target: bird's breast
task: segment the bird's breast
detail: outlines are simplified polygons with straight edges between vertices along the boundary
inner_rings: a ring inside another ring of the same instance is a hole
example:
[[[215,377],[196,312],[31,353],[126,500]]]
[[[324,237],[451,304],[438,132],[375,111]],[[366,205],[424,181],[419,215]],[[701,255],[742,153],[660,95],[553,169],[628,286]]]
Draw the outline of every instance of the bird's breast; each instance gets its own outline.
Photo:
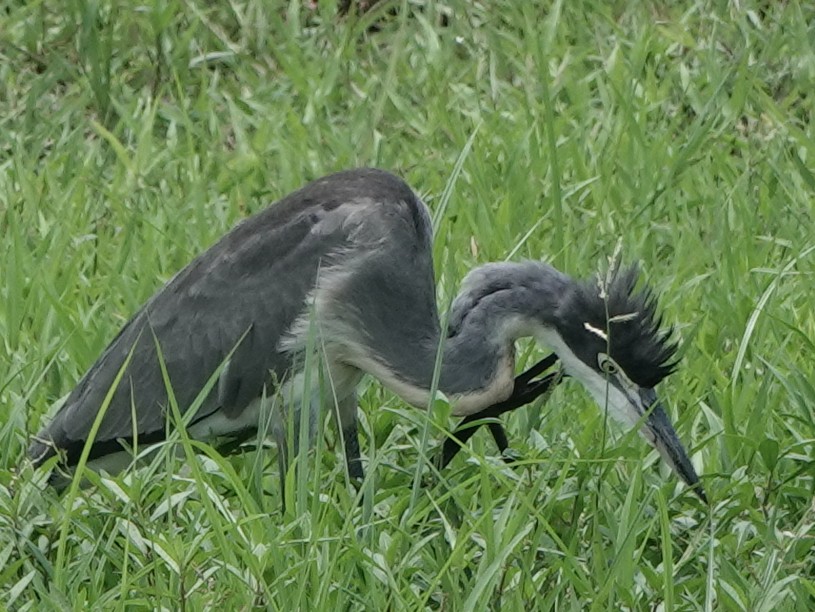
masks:
[[[457,416],[467,416],[481,411],[492,405],[505,400],[512,394],[514,383],[514,355],[510,352],[501,359],[491,378],[486,382],[485,386],[479,389],[453,395],[451,399],[452,403],[452,415]]]

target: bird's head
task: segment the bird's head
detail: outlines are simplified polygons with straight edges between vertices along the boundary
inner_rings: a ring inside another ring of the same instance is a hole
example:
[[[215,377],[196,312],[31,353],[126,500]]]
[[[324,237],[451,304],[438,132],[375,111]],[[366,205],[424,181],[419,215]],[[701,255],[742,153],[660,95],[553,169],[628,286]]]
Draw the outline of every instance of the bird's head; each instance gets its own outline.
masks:
[[[640,433],[661,455],[681,478],[706,502],[705,495],[696,473],[653,388],[675,370],[677,346],[670,328],[664,331],[653,293],[647,289],[637,291],[638,268],[634,266],[623,270],[616,265],[604,278],[575,283],[565,291],[555,315],[556,337],[548,342],[559,356],[567,373],[585,386],[600,406],[609,410],[616,419],[629,426],[641,425]]]

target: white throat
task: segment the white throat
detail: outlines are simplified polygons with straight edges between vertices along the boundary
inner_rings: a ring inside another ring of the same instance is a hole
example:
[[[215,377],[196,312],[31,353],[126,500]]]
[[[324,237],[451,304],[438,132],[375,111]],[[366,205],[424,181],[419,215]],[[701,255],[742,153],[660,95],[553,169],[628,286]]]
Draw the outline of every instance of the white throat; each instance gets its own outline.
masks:
[[[558,332],[551,327],[537,326],[534,335],[538,342],[550,347],[558,356],[563,365],[564,371],[570,376],[577,380],[587,389],[601,409],[608,410],[610,415],[623,425],[630,428],[637,425],[641,416],[628,398],[603,375],[584,363],[569,347]]]

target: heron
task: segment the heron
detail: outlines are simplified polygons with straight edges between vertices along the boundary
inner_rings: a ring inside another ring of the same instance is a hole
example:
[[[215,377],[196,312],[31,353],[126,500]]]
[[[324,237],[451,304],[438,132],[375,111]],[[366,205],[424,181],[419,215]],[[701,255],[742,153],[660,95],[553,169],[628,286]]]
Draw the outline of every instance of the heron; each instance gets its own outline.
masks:
[[[363,478],[357,421],[357,387],[368,374],[411,406],[427,409],[437,390],[448,398],[453,416],[464,417],[464,425],[511,410],[529,402],[557,382],[553,374],[534,381],[534,376],[558,360],[565,375],[583,384],[601,408],[629,427],[634,427],[696,494],[705,499],[697,473],[653,389],[676,368],[677,344],[663,327],[652,291],[637,289],[639,268],[616,266],[604,282],[577,280],[541,261],[487,263],[468,272],[443,324],[438,311],[432,253],[432,225],[428,208],[404,180],[383,170],[362,167],[321,177],[241,222],[169,280],[128,321],[29,445],[29,456],[38,467],[57,454],[61,467],[75,467],[87,443],[89,467],[116,471],[129,464],[132,444],[154,444],[167,439],[170,392],[181,409],[198,406],[185,423],[190,438],[205,440],[246,440],[266,422],[276,443],[281,479],[288,469],[288,423],[297,422],[305,409],[308,422],[314,422],[327,404],[333,407],[350,476]],[[527,337],[554,352],[537,367],[515,378],[516,340]],[[446,440],[441,462],[446,465],[473,428]],[[506,436],[499,422],[489,426],[500,446],[506,446]],[[321,375],[308,375],[306,366],[316,353]],[[217,373],[217,381],[201,401],[195,399]],[[106,409],[91,440],[92,428],[103,405]]]

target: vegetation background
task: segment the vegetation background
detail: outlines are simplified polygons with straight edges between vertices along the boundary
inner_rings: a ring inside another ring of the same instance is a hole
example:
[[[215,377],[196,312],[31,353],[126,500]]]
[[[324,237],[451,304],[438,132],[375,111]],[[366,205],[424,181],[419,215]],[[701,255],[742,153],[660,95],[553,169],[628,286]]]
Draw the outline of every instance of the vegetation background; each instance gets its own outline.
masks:
[[[340,13],[337,2],[4,0],[0,14],[0,605],[10,609],[224,609],[333,610],[632,609],[811,610],[815,605],[815,317],[814,310],[815,10],[809,2],[648,2],[382,1],[366,12]],[[240,219],[321,174],[362,164],[387,168],[405,177],[434,209],[439,300],[446,305],[468,268],[489,260],[544,258],[575,276],[592,276],[620,243],[625,261],[638,259],[682,339],[682,366],[659,389],[704,480],[712,505],[705,507],[671,475],[640,439],[608,423],[584,391],[568,380],[548,399],[506,419],[521,465],[505,467],[486,434],[480,434],[443,474],[434,473],[428,461],[449,422],[443,407],[428,418],[370,382],[362,398],[364,452],[373,459],[362,505],[347,482],[332,430],[327,428],[285,514],[281,517],[273,447],[224,459],[206,447],[182,461],[165,452],[152,467],[57,497],[23,464],[24,449],[54,401],[67,393],[131,314],[175,272]]]

